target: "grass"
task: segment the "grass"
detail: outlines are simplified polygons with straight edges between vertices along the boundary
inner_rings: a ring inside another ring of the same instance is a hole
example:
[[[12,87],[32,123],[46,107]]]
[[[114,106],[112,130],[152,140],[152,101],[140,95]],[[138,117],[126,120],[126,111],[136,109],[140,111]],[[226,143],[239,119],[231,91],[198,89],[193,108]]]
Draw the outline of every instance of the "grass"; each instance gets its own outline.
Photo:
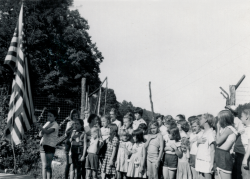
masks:
[[[55,154],[53,161],[56,161],[62,163],[59,165],[52,165],[52,173],[53,179],[64,179],[65,160],[66,160],[63,148],[57,148]],[[36,179],[42,179],[42,164],[40,160],[37,167],[38,168],[34,168],[27,174],[31,176],[32,176]]]

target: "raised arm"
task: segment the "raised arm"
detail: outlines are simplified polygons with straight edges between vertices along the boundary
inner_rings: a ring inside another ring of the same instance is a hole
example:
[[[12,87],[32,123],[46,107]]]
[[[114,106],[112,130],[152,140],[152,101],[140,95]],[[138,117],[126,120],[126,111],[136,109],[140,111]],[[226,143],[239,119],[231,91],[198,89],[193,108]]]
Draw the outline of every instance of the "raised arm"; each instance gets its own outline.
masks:
[[[216,144],[219,146],[223,144],[226,140],[229,135],[233,133],[231,129],[227,128],[226,127],[222,134],[221,135],[219,130],[217,130],[216,139]]]
[[[83,145],[83,155],[82,153],[81,161],[84,161],[87,149],[87,136],[88,135],[84,134]]]

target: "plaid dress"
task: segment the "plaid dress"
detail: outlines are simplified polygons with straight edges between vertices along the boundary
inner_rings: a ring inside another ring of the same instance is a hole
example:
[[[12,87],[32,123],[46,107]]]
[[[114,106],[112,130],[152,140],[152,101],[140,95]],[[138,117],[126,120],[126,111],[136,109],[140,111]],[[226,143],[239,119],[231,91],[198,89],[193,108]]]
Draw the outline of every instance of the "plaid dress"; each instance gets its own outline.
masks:
[[[107,143],[107,148],[103,162],[101,169],[101,172],[107,174],[116,174],[116,168],[113,164],[113,166],[109,166],[110,159],[112,155],[113,149],[114,147],[118,147],[119,142],[117,137],[114,137],[111,143],[108,138],[106,141]],[[114,157],[114,161],[116,160]]]

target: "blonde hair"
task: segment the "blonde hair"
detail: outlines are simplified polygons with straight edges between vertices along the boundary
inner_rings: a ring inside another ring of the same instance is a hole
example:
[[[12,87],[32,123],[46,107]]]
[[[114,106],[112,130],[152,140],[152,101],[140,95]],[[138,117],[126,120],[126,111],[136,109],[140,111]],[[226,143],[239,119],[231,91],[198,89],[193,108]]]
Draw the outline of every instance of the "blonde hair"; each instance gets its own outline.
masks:
[[[206,114],[203,114],[204,118],[208,121],[207,122],[212,129],[215,125],[215,120],[213,115],[208,113],[204,113]]]
[[[190,142],[188,138],[185,137],[181,139],[181,145],[183,145],[187,147],[188,148],[190,148]]]
[[[119,132],[119,136],[130,136],[129,132],[125,129],[120,129]]]

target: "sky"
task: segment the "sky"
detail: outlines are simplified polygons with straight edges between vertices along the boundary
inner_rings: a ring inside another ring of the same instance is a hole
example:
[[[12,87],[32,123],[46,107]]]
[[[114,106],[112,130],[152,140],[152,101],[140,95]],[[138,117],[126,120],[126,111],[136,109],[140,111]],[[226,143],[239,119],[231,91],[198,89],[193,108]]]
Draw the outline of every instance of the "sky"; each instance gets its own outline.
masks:
[[[118,0],[114,1],[102,0],[74,0],[74,6],[70,9],[77,9],[88,22],[90,28],[88,32],[103,55],[104,59],[100,66],[100,79],[104,80],[108,76],[108,87],[114,89],[118,101],[130,101],[136,106],[151,110],[149,95],[149,81],[151,81],[152,97],[155,112],[165,115],[171,115],[184,114],[186,117],[206,113],[210,113],[216,116],[220,110],[224,109],[226,101],[220,93],[220,85],[229,93],[229,85],[235,85],[244,74],[246,77],[236,92],[236,105],[245,103],[250,101],[250,6],[250,2],[244,1],[239,2],[227,0],[216,1],[212,0],[188,0]]]

